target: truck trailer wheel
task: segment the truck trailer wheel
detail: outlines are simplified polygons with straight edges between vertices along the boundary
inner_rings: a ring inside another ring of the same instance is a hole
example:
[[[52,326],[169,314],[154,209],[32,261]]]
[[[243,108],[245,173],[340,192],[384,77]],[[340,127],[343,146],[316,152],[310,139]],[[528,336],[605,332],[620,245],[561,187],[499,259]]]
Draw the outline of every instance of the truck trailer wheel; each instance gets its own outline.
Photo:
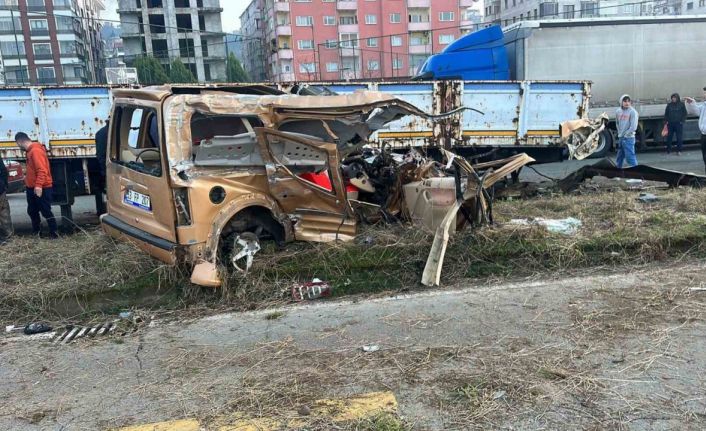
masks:
[[[602,158],[607,157],[613,147],[613,136],[610,130],[605,129],[607,130],[603,130],[599,136],[599,143],[598,147],[595,152],[591,154],[590,158]]]

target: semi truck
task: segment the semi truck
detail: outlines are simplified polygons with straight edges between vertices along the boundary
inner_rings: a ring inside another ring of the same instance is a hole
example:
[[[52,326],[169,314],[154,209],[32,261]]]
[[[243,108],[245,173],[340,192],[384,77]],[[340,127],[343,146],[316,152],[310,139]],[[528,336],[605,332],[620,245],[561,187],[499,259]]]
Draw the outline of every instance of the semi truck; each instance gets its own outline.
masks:
[[[621,95],[630,94],[640,117],[636,138],[637,149],[663,146],[665,138],[661,136],[665,108],[672,93],[678,93],[682,96],[699,96],[706,83],[706,57],[700,54],[706,45],[706,15],[699,16],[637,17],[558,19],[519,22],[501,29],[497,26],[482,30],[460,39],[449,46],[441,53],[431,57],[422,67],[419,74],[421,79],[476,79],[480,75],[494,80],[494,74],[515,81],[536,80],[584,80],[592,82],[589,116],[593,119],[605,111],[610,121],[593,156],[604,157],[617,142],[615,135],[614,113]],[[684,131],[684,141],[698,140],[700,136],[696,118],[687,120]]]
[[[661,135],[666,105],[672,93],[678,93],[682,96],[700,96],[706,83],[706,57],[697,54],[706,47],[706,15],[689,16],[584,19],[522,22],[504,28],[505,43],[509,56],[511,79],[523,80],[546,79],[578,79],[589,80],[593,82],[589,116],[596,116],[605,111],[612,121],[621,94],[630,94],[635,108],[641,116],[636,136],[637,149],[665,146],[665,139]],[[610,122],[599,147],[594,154],[602,158],[616,143],[614,121]],[[696,118],[690,118],[684,126],[684,141],[697,141],[700,137]]]

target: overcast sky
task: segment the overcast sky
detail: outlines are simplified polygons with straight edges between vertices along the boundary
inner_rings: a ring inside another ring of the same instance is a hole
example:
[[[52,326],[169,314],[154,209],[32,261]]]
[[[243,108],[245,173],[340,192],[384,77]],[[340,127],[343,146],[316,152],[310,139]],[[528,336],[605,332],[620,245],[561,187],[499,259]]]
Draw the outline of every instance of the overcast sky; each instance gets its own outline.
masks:
[[[246,7],[250,2],[250,0],[221,0],[220,2],[221,6],[224,10],[222,14],[222,23],[224,31],[229,32],[239,29],[240,25],[239,17]],[[119,20],[119,16],[116,11],[118,7],[118,0],[106,0],[106,9],[101,17],[110,20]]]

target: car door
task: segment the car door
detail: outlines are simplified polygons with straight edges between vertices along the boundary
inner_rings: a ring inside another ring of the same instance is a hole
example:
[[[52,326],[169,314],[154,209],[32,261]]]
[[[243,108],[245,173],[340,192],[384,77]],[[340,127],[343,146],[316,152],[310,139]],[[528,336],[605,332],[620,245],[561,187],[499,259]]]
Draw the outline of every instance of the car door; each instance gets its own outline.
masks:
[[[129,103],[117,99],[112,115],[110,135],[110,162],[107,167],[108,193],[108,215],[133,228],[131,232],[138,232],[138,238],[163,248],[164,241],[172,244],[177,242],[175,223],[175,208],[172,191],[170,187],[163,127],[160,102],[144,101],[129,99]]]
[[[255,128],[266,169],[270,193],[280,206],[282,210],[294,220],[294,234],[296,239],[321,242],[339,239],[349,239],[355,235],[356,223],[353,213],[347,201],[336,145],[306,136],[260,128]]]

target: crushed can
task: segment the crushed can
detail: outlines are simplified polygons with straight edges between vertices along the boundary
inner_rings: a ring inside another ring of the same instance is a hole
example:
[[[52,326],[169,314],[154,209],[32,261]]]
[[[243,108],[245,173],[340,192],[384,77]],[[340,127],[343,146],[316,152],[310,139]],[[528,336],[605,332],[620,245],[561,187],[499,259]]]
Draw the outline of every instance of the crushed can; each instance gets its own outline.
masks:
[[[311,300],[323,297],[327,297],[331,295],[331,286],[326,282],[316,278],[309,282],[298,285],[292,287],[292,297],[294,301],[299,302],[306,300]]]

